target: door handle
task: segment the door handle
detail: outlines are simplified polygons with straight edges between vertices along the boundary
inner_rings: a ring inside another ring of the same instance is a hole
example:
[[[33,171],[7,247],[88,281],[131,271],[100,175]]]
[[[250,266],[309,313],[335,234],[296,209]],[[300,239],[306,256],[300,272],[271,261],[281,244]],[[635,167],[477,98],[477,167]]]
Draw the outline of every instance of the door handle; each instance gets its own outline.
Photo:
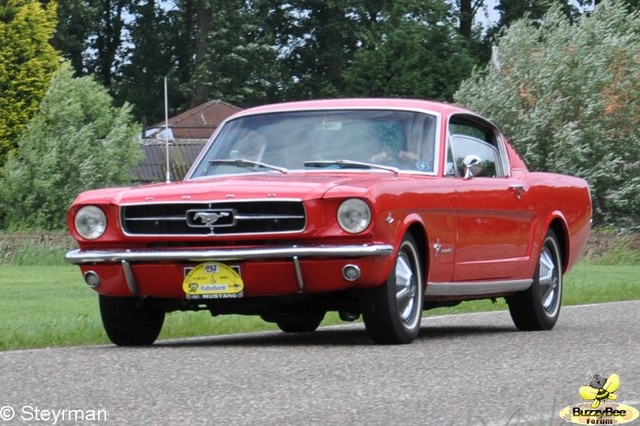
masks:
[[[513,184],[509,186],[509,189],[515,192],[519,201],[522,197],[522,194],[527,191],[526,190],[523,184]]]

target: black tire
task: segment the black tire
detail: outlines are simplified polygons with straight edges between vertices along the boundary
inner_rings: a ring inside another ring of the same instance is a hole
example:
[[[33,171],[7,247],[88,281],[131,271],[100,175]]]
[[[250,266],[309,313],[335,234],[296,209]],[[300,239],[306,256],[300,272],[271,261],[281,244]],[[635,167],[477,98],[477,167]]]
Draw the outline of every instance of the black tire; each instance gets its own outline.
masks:
[[[277,316],[274,321],[283,332],[292,333],[308,333],[313,332],[317,329],[324,318],[326,312],[312,312],[307,314],[289,314]]]
[[[424,289],[422,269],[418,251],[414,240],[410,235],[406,235],[400,245],[394,267],[384,284],[378,287],[364,291],[362,299],[362,313],[367,333],[376,344],[404,344],[411,343],[418,335],[421,323],[423,304],[423,293]]]
[[[532,285],[525,291],[506,299],[512,319],[517,328],[524,331],[549,330],[553,328],[559,317],[562,299],[563,288],[562,259],[557,237],[553,231],[549,230],[544,238],[537,266],[534,275]]]
[[[153,344],[161,331],[165,316],[165,312],[158,310],[154,310],[142,301],[135,298],[119,297],[109,297],[100,295],[99,299],[100,311],[104,328],[111,342],[119,346],[147,346]]]

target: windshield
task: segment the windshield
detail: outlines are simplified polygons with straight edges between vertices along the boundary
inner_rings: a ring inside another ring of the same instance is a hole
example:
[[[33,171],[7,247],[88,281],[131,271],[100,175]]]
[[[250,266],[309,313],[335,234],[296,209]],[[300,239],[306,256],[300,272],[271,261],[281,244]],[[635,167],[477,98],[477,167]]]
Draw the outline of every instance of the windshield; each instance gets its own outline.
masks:
[[[280,172],[299,169],[316,170],[326,168],[352,169],[375,168],[376,165],[418,172],[433,172],[436,134],[436,117],[428,114],[405,111],[377,110],[334,110],[328,111],[308,111],[273,113],[243,117],[227,122],[218,134],[192,173],[191,178],[214,175],[262,172]]]

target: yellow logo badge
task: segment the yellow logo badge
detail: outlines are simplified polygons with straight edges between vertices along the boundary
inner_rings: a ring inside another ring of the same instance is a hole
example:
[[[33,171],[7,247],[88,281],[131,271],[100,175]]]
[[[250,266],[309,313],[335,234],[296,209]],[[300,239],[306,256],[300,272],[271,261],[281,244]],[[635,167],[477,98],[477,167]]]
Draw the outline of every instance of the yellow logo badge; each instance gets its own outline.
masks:
[[[635,408],[631,406],[609,401],[615,401],[619,398],[615,392],[620,388],[621,380],[617,374],[612,374],[606,377],[600,374],[594,374],[591,379],[589,385],[584,385],[579,387],[578,392],[579,396],[586,402],[568,406],[562,409],[559,414],[563,419],[572,423],[584,425],[611,425],[627,423],[637,419],[640,415],[639,411]]]
[[[590,384],[587,386],[581,386],[579,389],[580,396],[586,401],[593,400],[591,407],[594,408],[598,408],[601,401],[609,399],[610,400],[616,400],[618,396],[613,393],[620,387],[620,377],[616,374],[611,374],[607,379],[597,374],[595,374],[592,379]]]

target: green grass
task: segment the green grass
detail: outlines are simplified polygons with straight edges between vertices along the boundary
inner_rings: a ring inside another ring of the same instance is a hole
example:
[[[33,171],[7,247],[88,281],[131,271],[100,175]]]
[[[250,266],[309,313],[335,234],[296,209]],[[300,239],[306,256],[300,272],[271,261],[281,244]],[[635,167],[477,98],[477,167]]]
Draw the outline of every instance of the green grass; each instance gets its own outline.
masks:
[[[9,264],[25,266],[40,265],[55,265],[60,266],[69,265],[64,256],[67,251],[75,246],[70,240],[66,233],[57,233],[51,232],[48,237],[44,235],[36,233],[28,233],[4,234],[0,232],[0,266],[3,264]]]
[[[601,265],[640,265],[640,250],[634,247],[632,238],[626,237],[621,237],[614,246],[595,261],[596,264]]]
[[[78,269],[70,265],[39,266],[35,265],[26,266],[12,264],[0,266],[0,350],[100,343],[109,343],[103,330],[98,310],[97,295],[84,284]],[[628,265],[605,265],[581,263],[565,277],[564,305],[570,305],[625,300],[640,299],[640,287],[637,283],[640,276],[640,264]],[[212,317],[208,312],[177,312],[168,315],[160,339],[190,336],[219,334],[276,329],[275,325],[266,323],[257,317],[235,316]],[[425,315],[432,315],[505,309],[506,305],[502,298],[496,304],[486,300],[461,303],[453,308],[440,308],[428,311]],[[323,324],[332,324],[341,322],[335,313],[329,313]]]
[[[47,265],[64,266],[69,264],[64,257],[68,249],[66,246],[53,244],[38,244],[30,242],[26,242],[16,248],[14,253],[12,255],[11,263],[16,265],[27,266]]]

